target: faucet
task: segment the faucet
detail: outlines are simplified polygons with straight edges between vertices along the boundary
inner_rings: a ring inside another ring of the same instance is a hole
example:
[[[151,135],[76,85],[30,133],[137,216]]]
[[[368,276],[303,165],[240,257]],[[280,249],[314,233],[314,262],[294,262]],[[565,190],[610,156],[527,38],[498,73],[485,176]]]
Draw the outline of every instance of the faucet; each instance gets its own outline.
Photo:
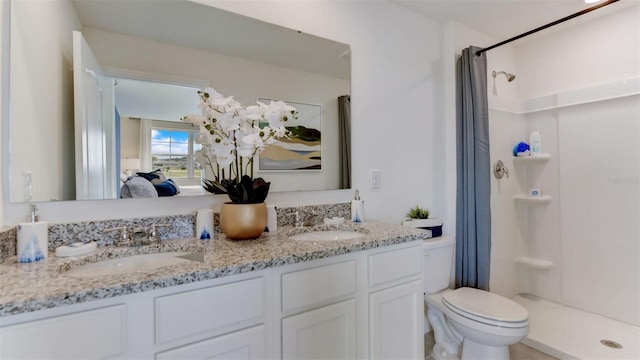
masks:
[[[158,227],[171,227],[167,224],[152,224],[148,230],[138,227],[131,230],[126,226],[105,229],[103,232],[120,231],[116,245],[117,246],[137,246],[148,245],[160,242]]]
[[[118,234],[118,239],[115,244],[117,246],[130,246],[130,236],[128,227],[125,225],[126,226],[104,229],[104,233],[115,231],[120,231],[119,236]]]
[[[311,227],[315,225],[315,220],[319,217],[317,216],[311,216],[309,217],[305,220],[303,220],[301,215],[300,215],[299,211],[295,211],[295,227]]]
[[[302,221],[299,211],[296,210],[295,215],[295,227],[304,227],[304,221]]]

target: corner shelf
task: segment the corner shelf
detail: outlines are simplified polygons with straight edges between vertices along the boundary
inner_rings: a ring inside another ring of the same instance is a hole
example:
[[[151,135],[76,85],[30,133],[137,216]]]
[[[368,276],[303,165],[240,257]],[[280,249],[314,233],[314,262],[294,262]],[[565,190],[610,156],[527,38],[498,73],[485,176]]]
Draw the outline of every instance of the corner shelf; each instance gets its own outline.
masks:
[[[513,157],[513,160],[514,164],[529,164],[542,163],[547,161],[551,159],[551,155],[549,154],[540,154],[542,155],[532,156],[526,156],[516,157],[518,156]]]
[[[526,195],[515,195],[513,199],[520,202],[531,203],[549,203],[552,199],[552,197],[548,195],[538,196],[540,197],[534,197]]]

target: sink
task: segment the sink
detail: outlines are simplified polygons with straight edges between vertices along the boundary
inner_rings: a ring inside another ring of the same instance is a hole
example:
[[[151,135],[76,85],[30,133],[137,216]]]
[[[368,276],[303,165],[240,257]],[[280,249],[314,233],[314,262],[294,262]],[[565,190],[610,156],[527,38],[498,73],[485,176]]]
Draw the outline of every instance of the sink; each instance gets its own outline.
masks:
[[[331,241],[342,240],[355,239],[359,238],[364,237],[364,234],[354,231],[350,231],[332,230],[330,231],[319,231],[303,233],[291,236],[290,238],[294,240],[303,241]]]
[[[158,253],[138,255],[102,261],[91,263],[73,268],[64,273],[70,276],[83,277],[123,274],[142,273],[150,270],[192,261],[203,261],[205,256],[201,253],[183,252],[167,252],[165,253]]]

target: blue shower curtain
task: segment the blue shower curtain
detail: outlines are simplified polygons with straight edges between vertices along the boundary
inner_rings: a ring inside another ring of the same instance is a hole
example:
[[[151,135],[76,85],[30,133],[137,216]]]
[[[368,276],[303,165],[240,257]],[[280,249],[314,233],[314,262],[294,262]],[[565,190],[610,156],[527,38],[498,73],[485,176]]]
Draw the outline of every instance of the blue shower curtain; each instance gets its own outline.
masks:
[[[490,189],[490,168],[487,87],[487,69],[485,52],[477,57],[476,52],[482,49],[471,46],[463,51],[457,62],[456,133],[457,163],[456,238],[456,269],[455,282],[456,288],[465,286],[489,290],[491,238]]]

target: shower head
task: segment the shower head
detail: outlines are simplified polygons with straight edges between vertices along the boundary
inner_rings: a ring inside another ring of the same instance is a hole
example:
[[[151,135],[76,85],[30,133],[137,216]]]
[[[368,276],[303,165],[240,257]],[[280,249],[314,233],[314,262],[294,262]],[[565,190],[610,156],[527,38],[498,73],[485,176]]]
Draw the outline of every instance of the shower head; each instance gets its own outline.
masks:
[[[503,71],[495,72],[497,71],[492,71],[492,77],[495,79],[497,75],[502,74],[504,74],[509,82],[511,82],[516,79],[516,75]]]

